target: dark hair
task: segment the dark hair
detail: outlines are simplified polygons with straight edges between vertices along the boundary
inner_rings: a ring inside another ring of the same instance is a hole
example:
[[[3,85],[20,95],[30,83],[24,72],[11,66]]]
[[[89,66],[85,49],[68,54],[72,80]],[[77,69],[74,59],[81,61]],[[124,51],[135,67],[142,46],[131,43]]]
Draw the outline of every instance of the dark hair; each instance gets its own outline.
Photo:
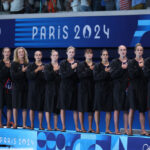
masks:
[[[10,51],[12,50],[8,47],[4,47],[2,50],[2,60],[4,58],[3,53],[5,49],[9,49]]]
[[[3,53],[5,49],[9,49],[11,51],[9,47],[5,47],[2,49],[2,53]]]
[[[102,53],[106,51],[108,54],[108,50],[107,49],[103,49],[100,51],[100,55],[104,54]]]
[[[128,48],[124,45],[119,45],[118,47],[118,51],[120,47],[123,46],[127,49]]]
[[[84,54],[87,53],[92,53],[93,55],[93,53],[92,49],[85,49]]]
[[[34,52],[34,56],[36,52],[40,52],[42,55],[42,51],[41,50],[37,50]]]

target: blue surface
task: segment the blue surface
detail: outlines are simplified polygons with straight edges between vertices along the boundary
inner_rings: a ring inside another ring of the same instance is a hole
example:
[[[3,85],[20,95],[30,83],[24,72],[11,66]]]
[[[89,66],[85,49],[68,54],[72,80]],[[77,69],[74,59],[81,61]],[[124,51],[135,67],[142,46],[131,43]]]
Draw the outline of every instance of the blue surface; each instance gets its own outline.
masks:
[[[0,149],[10,149],[10,148],[14,149],[29,150],[27,149],[34,150],[147,150],[150,146],[150,137],[136,135],[132,136],[122,135],[111,135],[103,133],[99,134],[89,133],[81,133],[69,130],[66,131],[68,132],[52,131],[40,131],[36,129],[32,131],[33,130],[21,129],[8,129],[4,128],[6,129],[0,129]]]
[[[69,130],[75,130],[73,118],[73,112],[71,111],[66,111],[66,129]],[[133,128],[134,129],[140,129],[139,115],[140,114],[136,111],[134,115]],[[101,112],[100,117],[100,131],[105,132],[105,112]],[[119,128],[124,128],[123,119],[123,112],[120,113],[119,124]],[[18,125],[21,126],[22,126],[22,116],[21,109],[18,114]],[[149,129],[149,123],[148,118],[148,114],[146,111],[145,119],[146,118],[145,123],[145,127],[148,131]],[[39,125],[38,118],[38,114],[39,113],[35,112],[35,119],[34,124],[35,122],[35,128],[36,128],[40,127],[37,125]],[[88,130],[88,116],[86,112],[85,114],[84,123],[86,130]],[[114,131],[114,123],[113,114],[112,112],[112,117],[110,125],[110,130]],[[43,123],[43,127],[46,128],[47,128],[47,126],[45,118],[45,112],[44,114]],[[53,113],[51,116],[51,124],[52,128],[54,127],[53,124],[54,126],[53,117]],[[29,113],[28,111],[27,120],[27,125],[30,126]],[[61,123],[60,117],[59,115],[58,126],[60,128],[62,128]],[[93,120],[93,124],[92,126],[94,130],[96,126],[95,123],[94,118]],[[3,115],[3,124],[6,124],[6,120]],[[4,110],[5,114],[6,112],[5,108]],[[80,128],[80,123],[79,126]],[[13,119],[12,120],[13,122]]]
[[[0,129],[0,147],[7,148],[15,148],[13,149],[18,148],[18,149],[22,148],[26,148],[26,149],[28,148],[37,149],[37,131],[26,130],[26,131],[22,129],[7,129],[3,128],[5,129]]]

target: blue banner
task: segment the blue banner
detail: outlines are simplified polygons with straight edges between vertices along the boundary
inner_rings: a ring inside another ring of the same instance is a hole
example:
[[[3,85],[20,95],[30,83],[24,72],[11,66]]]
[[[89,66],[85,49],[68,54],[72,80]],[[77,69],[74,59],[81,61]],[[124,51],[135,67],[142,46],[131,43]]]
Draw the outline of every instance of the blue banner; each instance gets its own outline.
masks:
[[[13,130],[15,129],[0,129],[0,149],[2,148],[3,150],[8,148],[9,149],[16,149],[33,150],[37,150],[37,132],[35,131],[27,130],[25,131],[21,129]]]
[[[134,150],[132,149],[139,150],[149,150],[150,148],[150,139],[148,138],[144,138],[140,137],[142,138],[138,137],[129,137],[128,140],[128,150]]]
[[[6,47],[16,47],[14,46],[15,42],[15,20],[0,20],[0,46],[1,48]]]
[[[150,137],[143,136],[137,135],[132,136],[122,135],[105,134],[101,132],[101,134],[87,133],[78,133],[74,131],[61,132],[59,131],[45,131],[47,130],[42,131],[36,130],[12,129],[6,129],[2,128],[4,129],[0,129],[0,149],[6,150],[4,149],[23,150],[149,150],[150,148]]]
[[[88,134],[79,134],[75,132],[69,132],[65,133],[57,132],[38,132],[37,141],[37,149],[42,150],[109,150],[111,149],[110,145],[111,141],[111,136],[104,135]]]
[[[130,15],[126,16],[106,16],[72,17],[50,18],[17,19],[13,20],[0,20],[0,47],[8,46],[11,47],[15,47],[22,46],[31,48],[34,47],[38,48],[39,47],[47,48],[52,47],[67,47],[71,45],[78,47],[119,47],[117,46],[123,44],[129,47],[134,47],[136,43],[141,42],[144,47],[150,47],[150,41],[149,43],[150,35],[150,15]]]

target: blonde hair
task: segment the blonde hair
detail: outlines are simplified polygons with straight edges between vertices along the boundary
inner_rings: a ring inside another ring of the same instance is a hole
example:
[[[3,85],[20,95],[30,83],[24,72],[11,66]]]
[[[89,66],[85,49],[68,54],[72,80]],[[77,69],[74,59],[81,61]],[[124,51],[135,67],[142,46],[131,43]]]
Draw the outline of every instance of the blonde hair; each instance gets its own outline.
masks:
[[[18,47],[14,50],[13,61],[15,62],[19,62],[18,55],[18,51],[19,49],[23,49],[24,53],[24,63],[27,64],[29,63],[28,55],[27,50],[23,47]]]
[[[58,53],[59,52],[54,49],[51,50],[51,56],[54,52]]]
[[[70,49],[74,49],[75,52],[75,47],[71,46],[70,45],[67,49],[67,53],[69,50]]]
[[[135,50],[136,50],[138,46],[142,47],[142,48],[143,50],[143,46],[140,44],[142,43],[137,43],[135,46]]]

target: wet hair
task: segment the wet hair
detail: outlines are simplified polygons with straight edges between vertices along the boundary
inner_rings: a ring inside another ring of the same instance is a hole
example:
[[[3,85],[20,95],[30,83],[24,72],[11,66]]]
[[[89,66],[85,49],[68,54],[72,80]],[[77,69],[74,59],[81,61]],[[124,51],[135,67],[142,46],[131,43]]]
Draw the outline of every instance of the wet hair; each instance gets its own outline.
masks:
[[[126,46],[124,45],[119,45],[118,47],[118,51],[120,47],[123,46],[126,48]]]
[[[85,49],[84,54],[88,53],[92,53],[93,55],[93,53],[92,49]]]
[[[108,50],[107,49],[103,49],[100,51],[100,55],[104,54],[102,53],[106,51],[108,54]]]
[[[36,52],[40,52],[42,55],[42,51],[38,50],[37,49],[34,53],[34,56]]]
[[[74,49],[75,52],[75,47],[71,46],[70,45],[67,49],[67,53],[70,49]]]

